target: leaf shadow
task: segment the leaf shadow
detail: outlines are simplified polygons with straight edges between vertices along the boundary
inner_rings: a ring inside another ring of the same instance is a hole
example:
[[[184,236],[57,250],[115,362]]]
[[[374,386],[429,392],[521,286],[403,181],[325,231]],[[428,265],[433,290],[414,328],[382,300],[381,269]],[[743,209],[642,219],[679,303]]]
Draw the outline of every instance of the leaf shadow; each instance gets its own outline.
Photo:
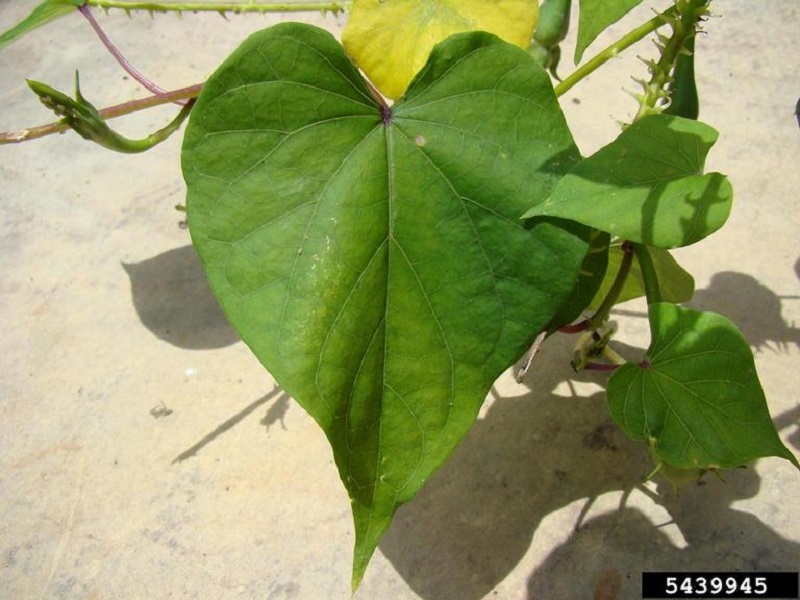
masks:
[[[754,497],[759,491],[761,478],[751,467],[727,473],[725,482],[708,477],[697,484],[685,486],[678,495],[661,485],[651,497],[668,512],[672,521],[656,526],[639,508],[627,507],[588,520],[563,543],[551,551],[546,561],[532,573],[527,582],[529,600],[544,598],[600,598],[610,600],[641,598],[641,573],[651,571],[693,572],[702,571],[736,571],[749,572],[794,571],[800,562],[800,544],[784,538],[753,515],[731,507],[736,502]],[[597,589],[610,572],[615,575],[618,584],[614,594],[600,595]]]
[[[401,507],[379,548],[407,584],[424,599],[454,598],[476,600],[486,597],[516,566],[529,549],[535,533],[548,515],[576,501],[584,502],[578,526],[565,543],[556,547],[528,581],[528,598],[633,598],[638,597],[641,570],[788,570],[800,563],[800,544],[785,539],[754,516],[730,507],[734,502],[757,495],[761,481],[754,469],[743,469],[727,474],[725,484],[707,476],[700,485],[685,487],[679,496],[661,486],[653,499],[667,510],[687,545],[680,549],[638,509],[629,507],[579,523],[596,497],[609,492],[628,493],[639,486],[652,467],[641,444],[630,441],[609,418],[604,392],[563,397],[564,382],[599,380],[586,373],[576,377],[564,363],[574,341],[566,335],[549,339],[527,380],[531,388],[518,397],[498,397],[444,466],[429,481],[413,502]],[[755,349],[799,343],[798,329],[786,323],[781,316],[782,298],[748,274],[733,272],[716,273],[708,287],[697,292],[690,306],[722,313],[738,324]],[[787,441],[800,450],[800,408],[776,416],[778,429],[796,428]],[[624,345],[628,358],[641,355],[645,350]],[[623,310],[614,312],[646,318],[646,314]]]
[[[787,440],[796,450],[800,451],[800,403],[795,408],[779,415],[774,420],[775,424],[779,431],[792,427],[794,428],[793,432],[787,436]]]
[[[752,348],[756,351],[767,349],[777,352],[788,352],[789,346],[794,345],[800,349],[800,329],[792,323],[787,323],[782,316],[783,301],[800,301],[800,295],[778,295],[751,275],[733,271],[723,271],[713,275],[708,287],[696,290],[691,301],[684,304],[690,308],[702,311],[712,311],[723,315],[732,321],[740,330]],[[611,314],[627,317],[647,318],[646,312],[616,307]],[[800,271],[800,260],[795,268]]]
[[[782,315],[782,300],[800,300],[800,296],[780,296],[748,274],[731,271],[725,271],[714,274],[708,287],[697,291],[688,306],[697,310],[710,310],[724,315],[734,322],[754,349],[759,350],[765,348],[786,352],[792,343],[800,350],[800,329],[786,322]]]
[[[633,489],[646,476],[650,466],[642,446],[628,440],[609,418],[603,392],[584,397],[574,393],[568,398],[551,392],[573,374],[563,360],[574,340],[560,336],[552,339],[528,376],[533,388],[515,398],[497,398],[442,469],[426,485],[414,501],[402,507],[380,545],[381,552],[413,590],[425,599],[453,598],[476,600],[485,597],[515,566],[530,547],[532,537],[545,517],[572,502],[583,500],[588,503],[605,492]]]
[[[683,199],[683,203],[690,206],[692,211],[691,217],[680,216],[680,225],[686,245],[693,243],[705,237],[723,223],[718,223],[714,228],[710,228],[708,216],[713,205],[730,203],[730,198],[722,194],[722,187],[725,177],[717,173],[709,173],[703,189],[699,192],[687,193]],[[674,193],[668,185],[656,185],[648,195],[642,206],[642,229],[641,236],[645,243],[649,243],[656,238],[655,226],[656,222],[664,222],[666,215],[659,215],[659,203],[673,201],[670,196]]]
[[[130,280],[133,305],[142,324],[160,339],[180,348],[195,350],[220,348],[234,344],[240,339],[228,322],[208,284],[193,246],[188,245],[170,250],[140,262],[122,265]]]

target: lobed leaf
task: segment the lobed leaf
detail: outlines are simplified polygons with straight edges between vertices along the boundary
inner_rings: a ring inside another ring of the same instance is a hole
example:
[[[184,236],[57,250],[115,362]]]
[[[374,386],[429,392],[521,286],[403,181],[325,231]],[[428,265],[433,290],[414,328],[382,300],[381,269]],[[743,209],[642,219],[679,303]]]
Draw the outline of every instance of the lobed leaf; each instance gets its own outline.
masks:
[[[530,209],[523,217],[549,216],[573,220],[628,240],[660,248],[671,248],[689,245],[702,239],[720,228],[727,221],[732,201],[732,189],[726,177],[718,173],[702,174],[706,156],[718,135],[714,129],[700,122],[662,114],[643,118],[629,126],[612,142],[581,162],[560,181],[550,198]]]
[[[633,439],[648,441],[657,455],[667,464],[682,469],[739,467],[759,457],[774,456],[785,458],[800,468],[798,461],[783,444],[772,422],[748,344],[736,327],[726,317],[710,312],[699,312],[662,301],[649,305],[649,319],[653,337],[643,365],[627,364],[617,369],[609,380],[607,394],[610,411],[615,422]]]
[[[210,77],[191,114],[181,158],[188,189],[187,210],[191,234],[212,287],[231,323],[274,377],[312,415],[328,436],[340,476],[351,498],[356,534],[353,580],[356,586],[398,506],[411,499],[468,432],[493,381],[520,357],[569,295],[588,245],[585,239],[547,220],[528,226],[518,219],[526,207],[548,196],[555,182],[580,158],[546,74],[526,52],[485,33],[459,34],[438,45],[404,97],[390,109],[377,103],[339,44],[327,32],[307,25],[281,24],[253,35]]]

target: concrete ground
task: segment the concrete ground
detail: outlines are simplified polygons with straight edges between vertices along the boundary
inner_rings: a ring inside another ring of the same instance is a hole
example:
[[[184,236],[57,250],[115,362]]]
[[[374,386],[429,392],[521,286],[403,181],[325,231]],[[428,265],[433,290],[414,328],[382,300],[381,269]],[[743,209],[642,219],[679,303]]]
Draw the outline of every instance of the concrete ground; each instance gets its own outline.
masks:
[[[0,150],[0,599],[347,599],[353,538],[348,503],[322,432],[275,384],[226,324],[210,295],[175,207],[184,200],[177,136],[147,154],[130,157],[110,153],[69,133]],[[641,483],[650,468],[642,447],[627,441],[609,421],[598,376],[573,376],[568,366],[570,339],[550,342],[524,386],[507,374],[496,385],[474,430],[414,502],[402,508],[373,560],[357,600],[638,599],[640,572],[648,570],[796,570],[800,563],[800,476],[785,460],[769,459],[674,495],[665,485]],[[718,2],[697,48],[703,119],[722,131],[708,168],[730,174],[737,197],[728,226],[707,241],[676,254],[697,279],[696,306],[724,313],[738,323],[751,343],[773,415],[788,446],[800,454],[800,242],[800,129],[793,113],[800,91],[796,65],[800,50],[800,4],[795,0]],[[47,123],[51,118],[24,85],[26,76],[68,91],[79,68],[85,96],[103,106],[144,95],[116,66],[78,14],[33,33],[0,53],[0,131]],[[200,82],[247,33],[276,21],[277,17],[127,16],[118,11],[98,18],[135,66],[168,89]],[[565,112],[585,155],[611,140],[635,107],[622,88],[634,89],[629,74],[643,75],[635,54],[653,52],[645,43],[564,97]],[[648,344],[642,304],[633,302],[615,313],[623,341],[642,348]],[[173,107],[124,118],[114,125],[134,138],[167,123]],[[29,13],[39,0],[1,0],[0,30]],[[607,43],[666,3],[644,4],[604,38]],[[341,19],[300,14],[291,19],[318,22],[339,33]]]

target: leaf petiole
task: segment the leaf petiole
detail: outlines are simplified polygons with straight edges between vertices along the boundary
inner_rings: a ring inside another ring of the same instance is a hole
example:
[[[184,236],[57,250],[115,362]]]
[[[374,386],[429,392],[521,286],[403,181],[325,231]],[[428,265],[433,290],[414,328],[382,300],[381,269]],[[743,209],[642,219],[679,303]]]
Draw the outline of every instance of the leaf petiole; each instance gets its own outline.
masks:
[[[646,245],[640,244],[633,244],[633,251],[636,255],[642,275],[648,305],[662,301],[661,293],[657,275],[652,258]]]
[[[155,94],[163,94],[165,91],[142,74],[128,61],[117,47],[110,39],[95,18],[89,6],[85,4],[77,8],[79,11],[89,23],[103,44],[126,72],[148,90]],[[185,104],[186,100],[176,101],[181,104]]]

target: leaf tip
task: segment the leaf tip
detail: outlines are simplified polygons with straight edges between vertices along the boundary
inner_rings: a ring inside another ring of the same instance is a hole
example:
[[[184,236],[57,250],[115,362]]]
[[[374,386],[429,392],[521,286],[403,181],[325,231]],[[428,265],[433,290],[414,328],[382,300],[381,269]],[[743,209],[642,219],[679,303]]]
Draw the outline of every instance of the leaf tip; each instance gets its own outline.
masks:
[[[372,555],[374,551],[365,552],[357,546],[356,547],[353,559],[351,578],[351,597],[355,595],[359,588],[362,582]]]

